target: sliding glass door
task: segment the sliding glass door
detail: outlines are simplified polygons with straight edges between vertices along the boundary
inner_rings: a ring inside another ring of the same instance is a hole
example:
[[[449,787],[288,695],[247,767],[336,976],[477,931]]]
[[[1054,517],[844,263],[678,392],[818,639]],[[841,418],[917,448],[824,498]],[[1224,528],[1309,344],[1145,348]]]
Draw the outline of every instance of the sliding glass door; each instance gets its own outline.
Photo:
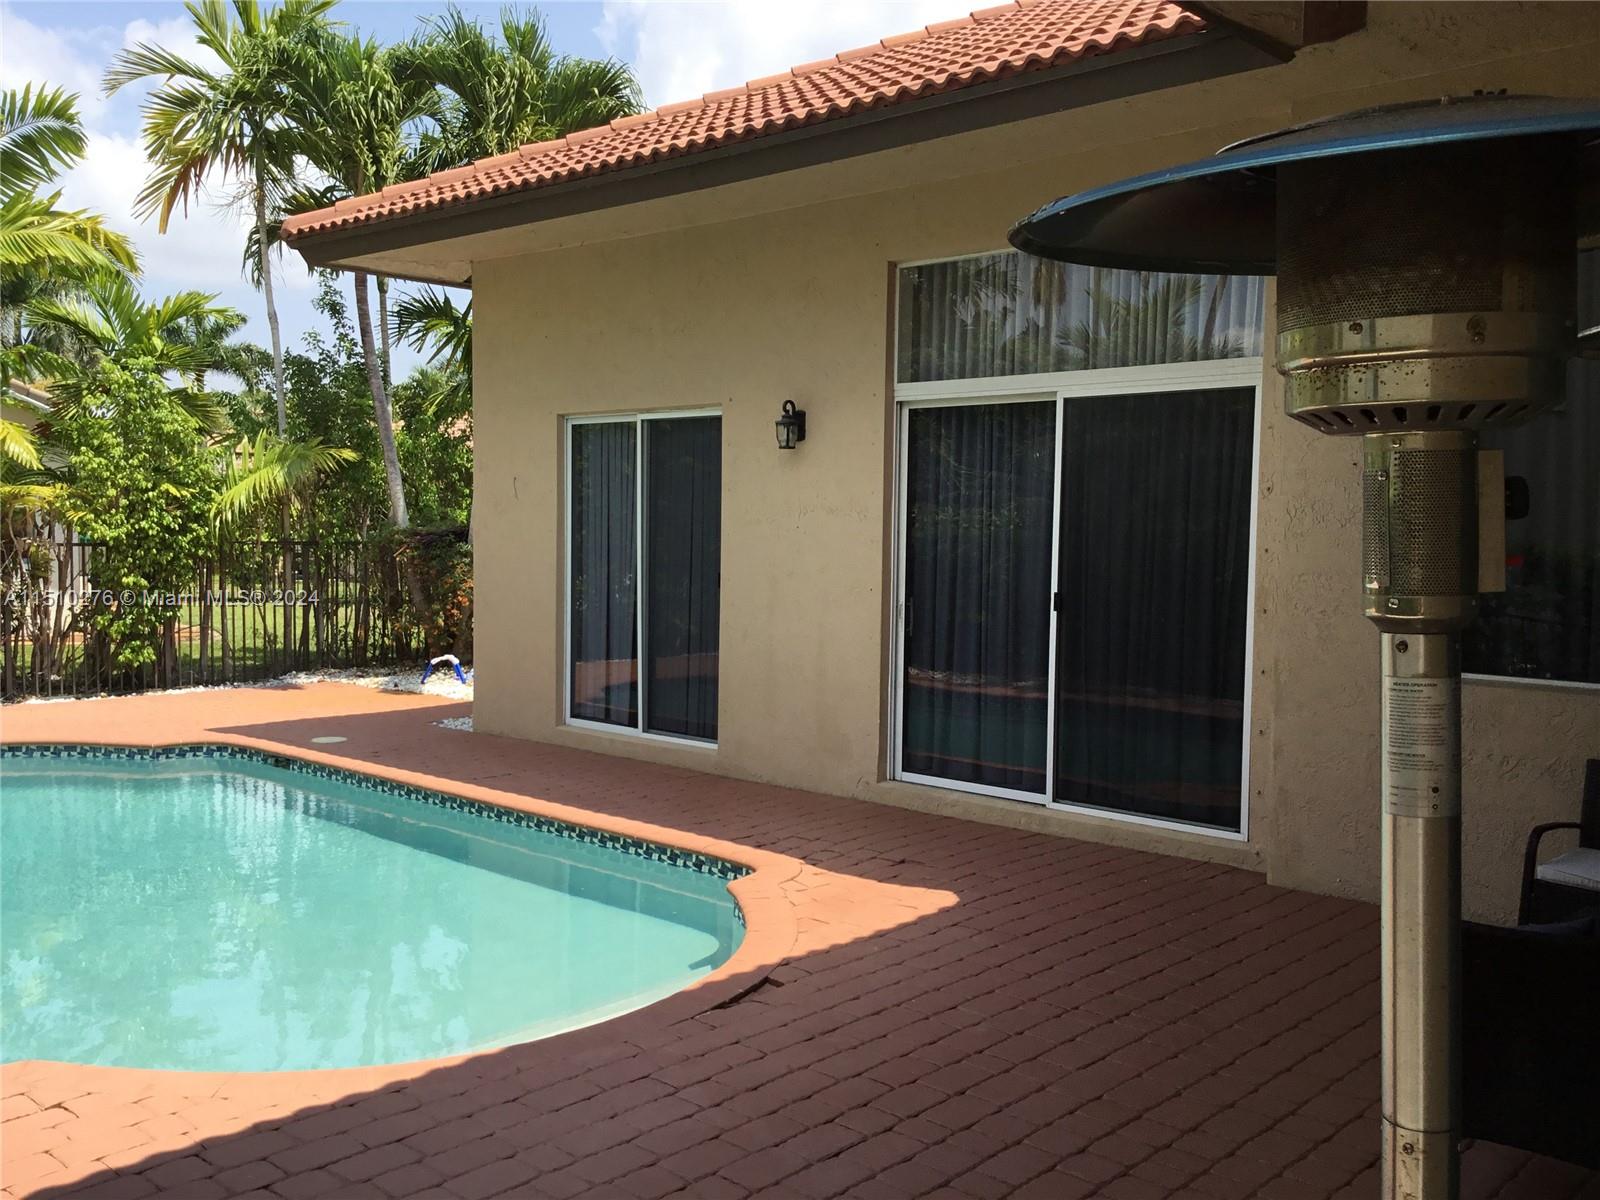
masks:
[[[900,778],[1136,818],[1241,833],[1256,388],[1252,386],[1097,393],[1076,389],[1042,397],[908,402],[902,416],[900,606],[896,772]]]
[[[714,742],[717,732],[720,566],[721,417],[709,413],[572,420],[569,426],[569,619],[568,716],[570,721]]]
[[[1255,390],[1232,388],[1138,395],[1072,396],[1063,401],[1055,727],[1054,799],[1058,802],[1230,830],[1240,828]]]
[[[901,591],[903,630],[903,735],[901,769],[908,775],[980,785],[1003,792],[1044,793],[1046,780],[1052,523],[1056,404],[1052,401],[944,405],[909,409],[906,415],[904,557]]]

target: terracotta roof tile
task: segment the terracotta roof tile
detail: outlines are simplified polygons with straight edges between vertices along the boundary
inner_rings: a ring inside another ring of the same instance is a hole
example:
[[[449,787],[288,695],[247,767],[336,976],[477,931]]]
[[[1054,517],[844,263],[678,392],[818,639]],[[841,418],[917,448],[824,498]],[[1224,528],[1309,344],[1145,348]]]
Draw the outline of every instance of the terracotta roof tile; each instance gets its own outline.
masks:
[[[1067,65],[1089,56],[1204,28],[1203,19],[1167,0],[1016,0],[793,68],[786,72],[548,141],[287,219],[282,227],[285,239],[378,223],[689,154],[1023,73]]]

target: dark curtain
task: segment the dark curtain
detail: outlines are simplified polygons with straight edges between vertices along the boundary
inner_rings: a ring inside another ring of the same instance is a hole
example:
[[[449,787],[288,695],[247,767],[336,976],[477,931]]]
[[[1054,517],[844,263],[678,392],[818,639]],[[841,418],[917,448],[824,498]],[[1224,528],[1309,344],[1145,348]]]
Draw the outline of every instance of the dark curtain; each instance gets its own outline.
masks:
[[[628,726],[637,725],[636,525],[636,425],[632,422],[604,422],[572,425],[571,534],[571,717]]]
[[[908,417],[906,563],[902,594],[906,608],[902,769],[908,772],[1043,794],[1047,751],[1048,647],[1055,405],[1051,402],[913,408]]]
[[[1507,523],[1507,591],[1481,596],[1481,618],[1464,635],[1463,666],[1470,673],[1600,683],[1600,361],[1576,360],[1570,363],[1565,401],[1559,409],[1512,429],[1485,429],[1481,439],[1484,447],[1504,450],[1506,474],[1527,479],[1530,501],[1528,517]],[[1580,254],[1579,324],[1584,327],[1600,324],[1600,253]]]
[[[645,496],[646,560],[646,722],[651,731],[714,740],[717,732],[720,561],[721,425],[720,417],[644,421],[646,475]]]
[[[1064,410],[1059,605],[1056,799],[1061,801],[1237,830],[1241,801],[1249,526],[1254,392],[1247,388],[1068,399]]]

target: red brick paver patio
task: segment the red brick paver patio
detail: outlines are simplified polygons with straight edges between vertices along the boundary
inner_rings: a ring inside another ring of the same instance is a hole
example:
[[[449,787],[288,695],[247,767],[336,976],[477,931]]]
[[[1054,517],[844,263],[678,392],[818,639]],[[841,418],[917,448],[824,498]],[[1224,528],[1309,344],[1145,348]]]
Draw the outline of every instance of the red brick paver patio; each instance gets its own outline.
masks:
[[[433,723],[467,706],[326,684],[7,708],[4,740],[166,744],[200,740],[256,745],[724,854],[757,868],[734,886],[751,928],[737,956],[700,987],[590,1029],[469,1058],[368,1070],[229,1075],[113,1070],[30,1061],[3,1068],[0,1185],[5,1197],[358,1198],[600,1197],[995,1198],[1000,1196],[1302,1200],[1376,1195],[1377,922],[1371,907],[1274,888],[1247,872],[442,728]],[[1600,1199],[1600,1175],[1499,1147],[1475,1145],[1465,1157],[1465,1196],[1517,1200]],[[328,733],[349,738],[329,753],[310,739]]]

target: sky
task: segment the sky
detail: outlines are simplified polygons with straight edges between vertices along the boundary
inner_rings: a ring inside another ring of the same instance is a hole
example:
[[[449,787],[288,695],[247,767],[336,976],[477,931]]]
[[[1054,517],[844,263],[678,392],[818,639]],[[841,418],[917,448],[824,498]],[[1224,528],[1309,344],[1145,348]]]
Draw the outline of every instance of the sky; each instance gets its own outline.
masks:
[[[266,346],[268,338],[262,299],[240,270],[248,214],[228,206],[230,187],[214,180],[209,203],[174,216],[165,235],[133,214],[133,202],[147,172],[140,137],[140,105],[147,88],[129,88],[106,98],[99,83],[107,64],[124,47],[148,41],[192,56],[197,53],[184,7],[174,0],[0,0],[0,88],[46,83],[75,92],[90,140],[85,160],[61,181],[64,205],[99,212],[135,241],[144,265],[143,289],[153,296],[191,288],[211,292],[249,317],[243,336]],[[955,16],[971,8],[973,0],[560,0],[538,5],[557,51],[576,56],[617,58],[634,66],[649,107],[691,98]],[[446,5],[412,0],[342,0],[334,17],[382,41],[401,41]],[[311,304],[315,284],[296,254],[283,255],[275,274],[285,347],[296,347],[305,331],[322,323]],[[502,0],[462,0],[461,9],[492,26]],[[402,351],[395,365],[401,375],[418,359]]]

